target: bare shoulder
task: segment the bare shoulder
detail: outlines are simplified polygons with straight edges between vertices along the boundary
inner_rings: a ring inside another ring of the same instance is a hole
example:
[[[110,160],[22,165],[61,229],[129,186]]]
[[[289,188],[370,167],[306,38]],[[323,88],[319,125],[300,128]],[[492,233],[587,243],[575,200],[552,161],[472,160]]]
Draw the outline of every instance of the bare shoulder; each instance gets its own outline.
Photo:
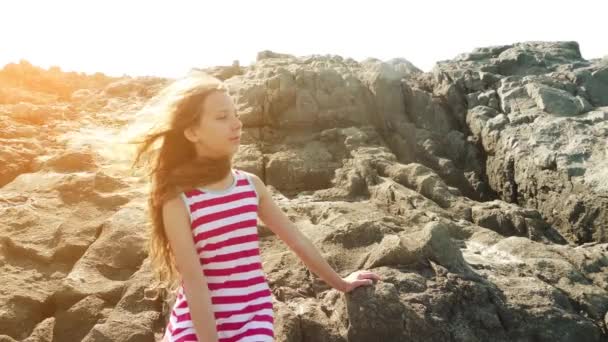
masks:
[[[177,268],[185,281],[195,280],[199,281],[198,275],[200,272],[200,264],[192,235],[189,214],[184,201],[178,196],[164,203],[162,210],[163,222],[166,235],[174,255]]]
[[[265,185],[263,181],[255,174],[250,172],[240,170],[245,174],[248,175],[253,182],[257,192],[260,194],[264,193],[265,187]]]
[[[170,199],[163,204],[162,211],[164,218],[170,218],[174,219],[178,217],[183,216],[187,217],[188,213],[184,203],[179,196],[177,196],[171,199]]]
[[[258,194],[260,201],[264,201],[268,196],[268,190],[267,190],[263,180],[254,173],[249,172],[245,171],[240,171],[242,172],[248,176],[249,176],[252,181],[255,188],[255,190]]]
[[[240,170],[238,170],[242,173],[248,176],[254,180],[254,182],[261,182],[263,183],[259,177],[254,173],[248,171]]]
[[[185,205],[179,196],[178,196],[165,202],[162,208],[162,215],[164,226],[164,228],[169,239],[178,244],[181,244],[185,241],[177,238],[178,235],[182,235],[190,230],[189,225],[190,221],[187,209]]]

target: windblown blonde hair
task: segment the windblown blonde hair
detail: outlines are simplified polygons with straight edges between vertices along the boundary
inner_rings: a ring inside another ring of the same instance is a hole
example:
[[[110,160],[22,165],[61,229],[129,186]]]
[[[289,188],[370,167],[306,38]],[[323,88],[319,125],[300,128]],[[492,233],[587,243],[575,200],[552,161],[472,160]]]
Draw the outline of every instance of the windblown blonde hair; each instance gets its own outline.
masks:
[[[162,214],[163,204],[175,197],[182,191],[221,180],[229,172],[231,165],[231,158],[213,159],[199,157],[192,142],[186,139],[183,133],[186,128],[196,125],[203,114],[203,104],[208,95],[215,92],[228,92],[221,81],[208,75],[195,73],[169,86],[161,95],[169,99],[160,128],[153,129],[144,135],[142,139],[132,142],[137,144],[137,150],[132,167],[136,166],[143,160],[147,161],[145,167],[151,183],[148,205],[151,228],[148,250],[156,281],[154,288],[162,290],[158,294],[175,288],[178,284],[179,274],[167,236]]]

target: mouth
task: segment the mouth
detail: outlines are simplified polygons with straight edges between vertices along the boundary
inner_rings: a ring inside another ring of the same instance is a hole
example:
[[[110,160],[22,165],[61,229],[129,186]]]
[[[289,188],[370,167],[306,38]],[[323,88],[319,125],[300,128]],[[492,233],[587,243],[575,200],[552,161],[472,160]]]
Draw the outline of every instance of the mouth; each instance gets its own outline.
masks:
[[[237,142],[240,141],[240,136],[235,136],[237,137],[233,137],[229,139],[229,140],[233,142]]]

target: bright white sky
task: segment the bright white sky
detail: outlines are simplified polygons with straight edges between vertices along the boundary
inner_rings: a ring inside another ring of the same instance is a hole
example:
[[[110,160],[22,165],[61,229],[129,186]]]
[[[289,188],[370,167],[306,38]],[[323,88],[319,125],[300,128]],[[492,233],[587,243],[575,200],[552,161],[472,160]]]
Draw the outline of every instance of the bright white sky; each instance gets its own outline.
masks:
[[[359,1],[355,0],[243,1],[214,0],[210,1],[139,1],[131,0],[77,1],[55,0],[51,1],[9,0],[0,2],[0,66],[23,59],[41,67],[56,65],[67,71],[102,72],[111,75],[154,75],[176,77],[185,74],[190,68],[229,64],[238,59],[243,66],[254,61],[258,51],[265,50],[301,55],[330,53],[361,60],[368,57],[383,59],[404,57],[425,71],[430,70],[436,61],[450,58],[477,47],[535,40],[578,40],[584,58],[590,59],[608,55],[608,42],[606,25],[607,2],[602,0],[552,1],[517,0],[453,1],[426,0],[420,1],[385,0]]]

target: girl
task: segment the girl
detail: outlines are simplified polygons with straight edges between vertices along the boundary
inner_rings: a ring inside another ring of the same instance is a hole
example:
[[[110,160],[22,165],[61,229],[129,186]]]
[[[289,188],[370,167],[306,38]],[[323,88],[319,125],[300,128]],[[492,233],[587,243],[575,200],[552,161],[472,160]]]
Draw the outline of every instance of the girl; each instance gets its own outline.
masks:
[[[254,174],[232,168],[231,160],[239,148],[242,126],[231,98],[220,81],[207,75],[189,75],[189,85],[179,92],[169,111],[165,128],[145,136],[138,148],[134,165],[159,142],[160,146],[151,163],[151,190],[149,205],[152,227],[149,252],[157,275],[161,282],[176,287],[176,298],[164,336],[165,342],[186,341],[222,342],[235,341],[274,341],[272,295],[261,264],[257,227],[257,216],[302,259],[306,266],[335,289],[348,292],[359,286],[371,284],[380,277],[369,271],[357,271],[344,278],[340,277],[323,258],[308,238],[302,234],[276,204],[261,179]]]

